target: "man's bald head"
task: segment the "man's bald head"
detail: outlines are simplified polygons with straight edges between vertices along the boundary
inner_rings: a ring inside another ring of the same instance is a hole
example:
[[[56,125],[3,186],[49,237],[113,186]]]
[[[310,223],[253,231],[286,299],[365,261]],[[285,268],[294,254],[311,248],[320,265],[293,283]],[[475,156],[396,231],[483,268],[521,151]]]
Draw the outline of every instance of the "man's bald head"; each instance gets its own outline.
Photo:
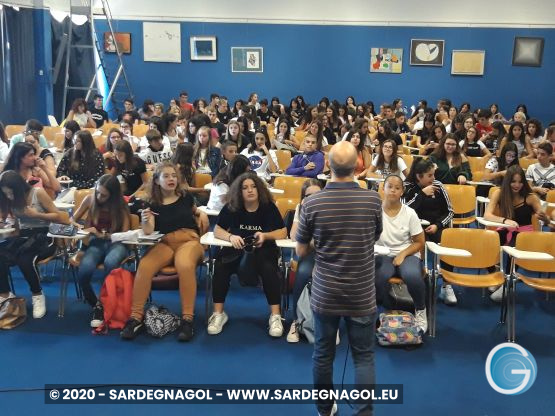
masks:
[[[331,170],[337,178],[353,177],[357,161],[357,150],[349,141],[340,141],[331,148],[329,155],[329,162]]]

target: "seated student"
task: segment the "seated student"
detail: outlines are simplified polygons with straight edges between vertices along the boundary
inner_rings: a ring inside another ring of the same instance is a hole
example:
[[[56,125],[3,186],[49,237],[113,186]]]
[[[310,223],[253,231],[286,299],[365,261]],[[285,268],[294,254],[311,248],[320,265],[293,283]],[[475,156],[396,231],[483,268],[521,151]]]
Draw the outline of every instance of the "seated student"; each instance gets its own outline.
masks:
[[[42,318],[46,312],[45,296],[43,294],[37,269],[37,262],[54,254],[56,249],[47,236],[49,223],[62,221],[62,213],[56,209],[52,200],[42,188],[32,188],[16,171],[4,171],[0,176],[0,217],[3,223],[9,216],[13,219],[19,228],[19,236],[0,242],[0,302],[14,295],[10,292],[9,277],[8,278],[10,264],[17,265],[28,283],[32,294],[33,315],[35,319]]]
[[[208,200],[208,194],[210,192],[202,187],[197,187],[196,180],[196,175],[197,169],[195,168],[194,155],[195,150],[193,145],[190,143],[182,143],[177,146],[172,161],[172,163],[178,170],[180,182],[180,188],[186,191],[192,195],[197,205],[205,205]]]
[[[224,101],[220,99],[217,110],[217,117],[220,122],[226,126],[233,117],[233,115],[229,110],[229,105],[226,99],[225,101]]]
[[[114,150],[116,143],[123,140],[123,134],[120,130],[116,128],[111,128],[106,137],[106,141],[104,145],[100,146],[99,151],[102,155],[104,159],[106,168],[107,170],[111,170],[114,166],[115,160]]]
[[[96,148],[91,133],[86,130],[80,130],[74,137],[74,147],[65,152],[58,166],[57,175],[59,180],[71,179],[73,181],[71,185],[79,189],[86,189],[94,187],[97,180],[105,173],[104,162],[102,155]]]
[[[435,151],[439,145],[446,135],[446,129],[444,125],[438,122],[433,128],[433,134],[428,136],[426,140],[422,141],[422,140],[418,135],[416,142],[420,155],[429,155]]]
[[[274,139],[272,139],[272,148],[280,150],[289,150],[292,154],[296,154],[300,146],[291,135],[294,134],[294,129],[292,129],[289,122],[287,118],[279,118],[276,128],[277,132]]]
[[[266,123],[270,123],[270,119],[272,115],[271,111],[268,108],[268,103],[267,99],[262,99],[260,102],[260,107],[257,111],[257,116],[259,117],[260,121]]]
[[[36,157],[42,159],[45,163],[45,167],[52,175],[55,179],[56,171],[56,165],[54,157],[52,153],[48,148],[44,148],[40,145],[40,141],[35,134],[27,134],[25,137],[25,142],[30,143],[34,147]]]
[[[270,148],[271,146],[266,127],[264,126],[255,131],[254,143],[249,144],[248,148],[243,150],[240,154],[245,156],[249,159],[251,166],[251,170],[255,172],[259,176],[267,181],[271,179],[270,174],[279,171],[277,156],[274,150]]]
[[[158,132],[162,138],[162,143],[163,147],[171,150],[171,146],[170,141],[168,137],[161,134],[164,130],[163,124],[161,118],[156,116],[152,116],[147,122],[149,129],[147,132],[152,130]],[[139,145],[141,152],[145,150],[149,145],[148,139],[145,134],[140,140]]]
[[[297,176],[301,176],[315,178],[323,171],[324,165],[324,154],[320,151],[316,150],[317,146],[317,139],[310,135],[306,135],[304,141],[304,153],[295,155],[291,161],[291,165],[287,168],[285,173],[288,175]]]
[[[218,120],[217,111],[215,107],[211,106],[209,106],[206,110],[206,115],[209,117],[210,121],[210,128],[217,133],[218,138],[222,136],[226,133],[226,127],[223,123]]]
[[[248,145],[250,143],[248,139],[245,135],[241,133],[241,127],[239,123],[235,120],[231,120],[227,126],[227,131],[225,135],[220,138],[220,143],[224,141],[229,140],[236,143],[237,147],[239,153],[243,151]]]
[[[194,148],[194,153],[193,158],[197,172],[210,173],[212,177],[215,177],[219,171],[221,163],[221,157],[222,159],[220,148],[213,146],[210,139],[210,128],[203,126],[197,130],[197,139]]]
[[[123,195],[128,196],[133,196],[144,189],[146,187],[148,180],[148,175],[146,171],[146,164],[139,156],[133,153],[130,143],[124,140],[117,142],[114,149],[115,161],[114,165],[110,172],[110,173],[118,178],[123,190]]]
[[[293,289],[292,310],[293,321],[286,338],[288,343],[295,343],[299,342],[299,334],[297,330],[297,304],[303,290],[312,277],[312,272],[315,262],[315,254],[313,250],[309,254],[301,258],[298,264],[295,275],[295,279]],[[296,207],[293,222],[290,233],[291,240],[295,241],[297,231],[299,222],[300,212],[300,208],[305,198],[322,190],[322,185],[320,181],[316,179],[310,179],[305,181],[301,189],[300,202]]]
[[[280,337],[284,333],[280,311],[281,289],[281,275],[278,263],[279,251],[274,240],[287,238],[287,231],[280,213],[265,183],[256,174],[249,172],[241,175],[232,183],[229,193],[229,201],[220,212],[214,231],[215,237],[232,243],[233,248],[223,248],[217,256],[214,268],[213,283],[213,293],[214,311],[209,320],[207,331],[211,335],[219,334],[229,318],[224,310],[224,304],[229,288],[231,275],[240,272],[240,265],[245,254],[243,250],[250,254],[252,262],[249,266],[262,280],[262,284],[271,313],[269,320],[269,334],[273,337]],[[248,241],[254,238],[254,242]]]
[[[94,193],[87,195],[73,215],[72,222],[78,222],[86,215],[84,231],[88,231],[90,235],[88,243],[81,248],[84,252],[78,270],[78,277],[85,301],[94,309],[90,325],[94,328],[101,326],[104,320],[104,310],[91,285],[91,279],[99,264],[104,264],[103,275],[107,275],[114,269],[120,267],[121,262],[126,258],[129,250],[121,243],[111,243],[111,233],[124,232],[129,231],[130,225],[129,210],[122,196],[120,184],[117,178],[107,173],[99,179],[95,187]]]
[[[395,276],[400,277],[406,285],[415,305],[415,324],[422,333],[427,332],[427,319],[425,303],[426,287],[422,274],[421,258],[420,254],[424,247],[425,237],[420,221],[415,211],[407,205],[400,203],[404,190],[403,180],[398,175],[390,175],[384,180],[384,199],[382,207],[383,230],[379,240],[375,243],[388,247],[391,252],[387,255],[376,255],[376,277],[375,281],[376,291],[376,298],[379,303],[383,302],[389,287],[388,279]]]
[[[104,124],[106,122],[110,123],[111,121],[107,112],[103,108],[103,96],[99,94],[95,94],[93,98],[93,108],[90,112],[92,120],[93,119],[96,128],[101,128]]]
[[[395,122],[391,124],[392,130],[393,132],[399,134],[405,133],[409,133],[411,132],[409,127],[406,122],[406,117],[405,113],[401,111],[397,111],[395,114]]]
[[[379,146],[386,140],[392,140],[396,143],[399,148],[403,145],[401,137],[397,134],[392,131],[389,122],[383,119],[378,125],[378,129],[374,139],[371,143],[375,146],[373,151],[378,152],[379,150]]]
[[[224,141],[221,145],[220,149],[222,157],[220,164],[220,171],[230,164],[232,160],[238,155],[237,148],[237,143],[230,141]]]
[[[133,128],[134,124],[129,120],[125,119],[120,122],[120,130],[122,134],[124,140],[129,142],[134,153],[140,148],[140,144],[141,140],[133,135]]]
[[[519,232],[533,231],[532,216],[535,214],[539,220],[547,222],[548,218],[542,208],[540,199],[535,195],[526,180],[524,172],[520,166],[513,166],[508,168],[500,189],[494,192],[484,214],[485,219],[491,221],[508,225],[510,228],[500,228],[497,230],[500,236],[501,245],[505,245],[514,246]],[[501,286],[489,297],[495,301],[501,301],[503,292]]]
[[[87,111],[87,106],[86,101],[82,98],[78,98],[73,101],[71,109],[66,117],[66,121],[73,120],[77,122],[82,129],[87,128],[96,128],[96,124],[92,117],[90,111]]]
[[[543,139],[543,133],[544,135],[542,124],[538,119],[531,119],[526,122],[525,127],[526,131],[526,135],[529,140],[531,145],[534,152],[534,156],[535,158],[538,145]]]
[[[518,157],[521,158],[525,156],[534,155],[532,146],[530,142],[530,139],[526,137],[524,130],[524,124],[516,120],[510,127],[508,133],[502,140],[497,151],[500,152],[504,145],[509,142],[514,142],[517,147],[518,151]]]
[[[429,160],[436,164],[437,168],[435,174],[436,179],[445,184],[459,184],[464,185],[468,181],[472,179],[472,176],[469,163],[466,157],[462,152],[456,140],[454,135],[450,133],[444,139],[430,157]]]
[[[219,212],[228,201],[228,194],[230,186],[237,177],[246,172],[251,170],[250,162],[244,155],[237,155],[227,166],[220,170],[217,176],[214,178],[209,200],[207,204],[207,208]]]
[[[434,116],[427,114],[424,119],[422,128],[415,133],[420,139],[420,145],[424,145],[435,139],[436,139],[435,132],[435,128],[436,126]],[[442,125],[442,123],[437,123]]]
[[[507,143],[504,147],[499,157],[494,156],[489,159],[485,166],[483,177],[483,181],[489,182],[493,185],[499,186],[501,183],[505,175],[508,168],[514,165],[519,165],[518,153],[516,145],[513,143]],[[479,185],[476,190],[476,194],[479,196],[488,197],[490,186],[483,185]]]
[[[486,109],[487,110],[480,110],[478,113],[478,122],[475,126],[477,133],[477,139],[483,137],[483,136],[491,133],[493,129],[490,120],[492,116],[491,111]]]
[[[44,127],[39,121],[34,119],[31,119],[26,121],[23,132],[15,135],[10,138],[10,147],[15,145],[16,143],[24,141],[27,134],[31,134],[36,137],[38,137],[41,147],[48,148],[48,141],[42,133]]]
[[[75,134],[81,129],[77,122],[72,120],[67,122],[66,122],[62,128],[62,132],[64,133],[64,141],[62,151],[64,152],[73,147],[74,144],[73,141]]]
[[[406,179],[403,202],[415,210],[420,219],[428,221],[430,225],[424,228],[426,240],[432,241],[438,243],[441,241],[441,236],[443,229],[449,227],[454,214],[448,194],[441,182],[435,179],[434,175],[436,168],[433,162],[428,159],[415,160]],[[451,285],[443,285],[440,292],[440,298],[444,303],[452,305],[457,304],[457,299]]]
[[[361,139],[361,135],[358,130],[352,129],[347,136],[346,140],[352,143],[357,150],[357,163],[354,174],[356,178],[362,179],[366,178],[368,172],[371,167],[371,158],[370,154],[366,148],[364,143]]]
[[[31,143],[24,142],[20,142],[12,146],[4,165],[3,171],[13,170],[20,174],[28,184],[34,187],[44,188],[51,197],[54,197],[56,193],[60,191],[60,185],[54,173],[46,166],[46,162],[36,154],[36,150]]]
[[[144,162],[150,167],[155,167],[171,159],[173,154],[169,146],[164,146],[160,133],[156,130],[149,130],[145,136],[148,143],[148,146],[139,153],[139,155]]]
[[[323,142],[325,142],[329,145],[333,145],[337,142],[337,138],[330,124],[329,117],[325,114],[322,115],[323,135]],[[364,146],[364,141],[363,144]]]
[[[378,153],[374,155],[371,165],[368,171],[368,177],[375,176],[371,174],[376,174],[384,176],[384,177],[392,174],[399,176],[404,179],[408,173],[408,169],[404,159],[397,154],[397,144],[392,140],[385,140],[381,146]]]
[[[477,139],[478,132],[476,127],[471,127],[466,130],[466,135],[465,139],[459,142],[459,146],[464,154],[468,157],[482,157],[480,156],[490,157],[491,155],[490,151],[486,147],[483,141]]]
[[[178,143],[184,143],[184,135],[180,136],[177,130],[177,115],[169,113],[166,113],[161,116],[162,129],[160,132],[164,139],[166,139],[170,144],[170,148],[173,152]]]
[[[531,188],[540,198],[545,199],[546,196],[549,190],[555,189],[555,166],[550,159],[553,152],[553,146],[548,142],[543,142],[538,145],[537,152],[537,158],[538,162],[528,166],[526,173],[526,179]]]
[[[140,261],[134,283],[131,316],[120,335],[122,339],[133,340],[144,328],[143,319],[144,313],[143,309],[151,290],[152,278],[164,267],[173,264],[179,276],[179,291],[181,302],[182,323],[177,332],[178,341],[190,341],[193,336],[193,322],[196,292],[196,267],[203,258],[204,250],[200,243],[200,236],[207,228],[208,220],[204,214],[197,210],[191,195],[179,189],[178,170],[170,162],[164,162],[156,167],[150,186],[149,207],[141,212],[142,230],[147,235],[157,231],[165,236],[152,247]],[[201,222],[201,231],[197,223],[196,216]]]
[[[492,153],[497,153],[498,147],[502,140],[505,136],[506,132],[505,128],[502,122],[498,121],[494,121],[491,125],[492,131],[489,133],[484,134],[481,138],[481,141],[483,141],[487,149]]]
[[[125,112],[119,115],[117,121],[120,122],[124,119],[125,115],[129,114],[133,119],[132,124],[136,123],[140,120],[140,116],[138,112],[136,107],[135,107],[133,99],[129,98],[126,98],[123,103]]]

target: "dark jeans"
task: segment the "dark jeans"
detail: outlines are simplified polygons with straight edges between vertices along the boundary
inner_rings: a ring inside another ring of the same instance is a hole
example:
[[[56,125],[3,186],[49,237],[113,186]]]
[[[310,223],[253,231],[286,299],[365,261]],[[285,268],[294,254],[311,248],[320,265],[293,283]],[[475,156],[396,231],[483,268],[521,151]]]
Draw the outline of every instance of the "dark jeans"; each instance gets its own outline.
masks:
[[[376,312],[366,316],[358,317],[343,316],[346,323],[348,337],[355,368],[355,388],[363,389],[375,384],[375,375],[374,352]],[[341,316],[325,315],[314,313],[315,338],[313,357],[313,380],[315,389],[333,389],[333,365],[336,348],[336,336]],[[371,401],[363,404],[354,404],[355,415],[371,416],[373,414]],[[333,400],[317,400],[317,411],[322,415],[329,415],[333,404]]]
[[[312,252],[307,255],[299,260],[297,270],[295,274],[295,281],[293,286],[292,301],[292,316],[295,321],[297,318],[297,304],[302,292],[307,284],[312,278],[312,271],[314,267],[315,261],[315,254],[316,253]]]
[[[276,247],[271,246],[258,248],[254,250],[254,267],[257,273],[262,279],[263,288],[269,305],[279,305],[281,301],[281,272],[278,265],[279,252]],[[216,259],[213,280],[213,303],[224,303],[229,290],[231,275],[238,272],[242,256],[228,263],[223,263],[221,254]]]
[[[416,310],[421,310],[425,308],[426,285],[423,277],[421,261],[419,258],[413,255],[406,257],[400,266],[395,266],[392,264],[394,257],[384,256],[380,255],[375,257],[376,261],[375,272],[375,277],[376,295],[377,301],[381,303],[386,295],[389,288],[388,280],[392,277],[400,277],[407,286],[407,288],[414,302]]]
[[[96,305],[98,300],[91,284],[91,279],[96,269],[99,264],[104,264],[104,271],[105,275],[109,274],[112,270],[120,267],[121,262],[126,258],[128,251],[126,247],[120,243],[113,243],[109,240],[105,240],[98,238],[92,238],[88,246],[80,263],[78,272],[78,276],[84,297],[88,304],[92,306]]]

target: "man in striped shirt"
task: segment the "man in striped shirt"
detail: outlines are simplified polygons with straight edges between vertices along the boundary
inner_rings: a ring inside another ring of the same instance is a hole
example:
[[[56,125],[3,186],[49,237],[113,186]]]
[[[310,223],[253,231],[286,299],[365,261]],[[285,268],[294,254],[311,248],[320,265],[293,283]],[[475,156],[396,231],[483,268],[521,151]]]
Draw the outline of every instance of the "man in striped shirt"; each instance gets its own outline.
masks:
[[[324,190],[305,199],[301,207],[299,224],[296,237],[297,245],[296,252],[300,258],[308,253],[310,241],[314,242],[315,254],[315,266],[313,272],[311,306],[314,313],[315,339],[313,358],[313,376],[316,389],[333,389],[333,364],[335,353],[335,340],[341,316],[345,319],[355,367],[355,386],[362,388],[375,383],[374,368],[374,338],[376,315],[376,307],[374,277],[374,244],[382,232],[381,202],[377,192],[361,188],[353,179],[357,158],[357,151],[350,142],[342,141],[332,147],[329,157],[332,176]],[[334,415],[337,406],[329,400],[318,400],[317,407],[320,415]],[[372,403],[356,403],[356,415],[372,415]]]

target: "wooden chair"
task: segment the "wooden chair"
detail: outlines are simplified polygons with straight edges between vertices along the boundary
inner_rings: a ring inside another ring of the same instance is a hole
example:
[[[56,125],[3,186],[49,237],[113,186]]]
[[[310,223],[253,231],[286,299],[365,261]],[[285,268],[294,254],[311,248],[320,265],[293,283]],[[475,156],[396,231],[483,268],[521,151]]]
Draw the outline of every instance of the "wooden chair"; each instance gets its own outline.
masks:
[[[485,170],[485,166],[489,158],[485,157],[469,157],[471,156],[467,157],[473,177],[474,180],[477,180],[475,176],[476,172],[482,172]]]
[[[458,216],[470,214],[469,216],[453,218],[452,222],[452,226],[459,225],[467,225],[475,222],[476,218],[476,192],[474,187],[469,185],[454,185],[446,184],[445,187],[449,196],[455,216],[460,215]]]
[[[413,162],[414,158],[411,154],[403,154],[401,156],[407,166],[408,169],[410,170],[411,167]]]
[[[500,244],[498,232],[489,230],[465,228],[448,228],[443,230],[441,238],[441,246],[431,242],[426,242],[426,252],[425,259],[428,259],[427,250],[434,252],[434,265],[426,267],[430,281],[431,292],[430,297],[430,335],[435,337],[436,329],[436,300],[437,276],[435,271],[438,270],[444,281],[449,284],[472,288],[485,288],[506,284],[505,276],[501,271],[489,272],[488,269],[498,265],[500,258]],[[445,270],[441,265],[440,260],[454,267],[460,268],[475,269],[485,271],[484,275],[480,273],[468,274]]]
[[[288,211],[295,211],[296,207],[299,203],[300,199],[298,197],[297,199],[293,198],[276,198],[275,203],[283,219],[285,217]]]
[[[291,163],[292,158],[291,156],[291,152],[287,150],[276,150],[275,152],[277,157],[279,170],[285,171],[290,165]]]
[[[83,201],[87,196],[92,194],[94,191],[91,189],[80,189],[75,191],[74,203],[75,211],[80,207]]]
[[[140,138],[146,135],[146,134],[149,129],[149,125],[145,124],[138,124],[140,125],[135,124],[133,127],[133,135],[138,138]]]
[[[24,132],[25,126],[23,125],[7,125],[5,128],[5,132],[7,137],[10,138],[15,135],[22,133]]]
[[[56,135],[59,134],[63,134],[61,128],[62,127],[57,127],[45,126],[43,129],[42,133],[47,140],[48,142],[53,144],[55,143]]]
[[[93,136],[93,140],[97,149],[99,149],[106,144],[106,136],[104,135],[100,135],[102,136]]]
[[[518,279],[526,285],[536,290],[544,292],[547,294],[555,292],[555,279],[547,277],[541,277],[542,274],[555,273],[555,233],[549,232],[525,232],[517,234],[515,248],[521,252],[516,252],[510,248],[504,247],[504,250],[512,260],[511,264],[509,289],[508,294],[508,340],[515,343],[516,303],[516,283]],[[518,266],[528,271],[540,274],[540,277],[529,277],[523,274],[521,270],[517,271]]]
[[[52,141],[52,147],[54,147],[61,151],[65,150],[64,149],[65,135],[64,133],[56,133]]]
[[[529,166],[535,163],[538,163],[538,160],[536,159],[520,158],[519,160],[519,164],[525,172]]]
[[[545,198],[546,203],[550,204],[554,204],[555,202],[555,190],[551,190],[547,192],[546,199]],[[550,218],[552,212],[555,210],[555,208],[547,206],[546,213]]]
[[[361,188],[368,189],[368,182],[365,180],[357,180],[358,183]]]
[[[119,124],[113,123],[109,123],[105,122],[101,128],[103,135],[108,135],[108,133],[112,128],[116,128],[119,129]]]
[[[195,173],[195,187],[200,188],[202,188],[207,184],[212,182],[212,178],[210,174],[204,173],[197,173],[199,172]]]
[[[269,139],[272,140],[275,136],[275,123],[268,123],[266,126],[267,131]]]
[[[302,177],[284,176],[280,176],[275,179],[273,186],[275,188],[284,190],[283,198],[300,198],[301,190],[304,183],[309,178]]]

